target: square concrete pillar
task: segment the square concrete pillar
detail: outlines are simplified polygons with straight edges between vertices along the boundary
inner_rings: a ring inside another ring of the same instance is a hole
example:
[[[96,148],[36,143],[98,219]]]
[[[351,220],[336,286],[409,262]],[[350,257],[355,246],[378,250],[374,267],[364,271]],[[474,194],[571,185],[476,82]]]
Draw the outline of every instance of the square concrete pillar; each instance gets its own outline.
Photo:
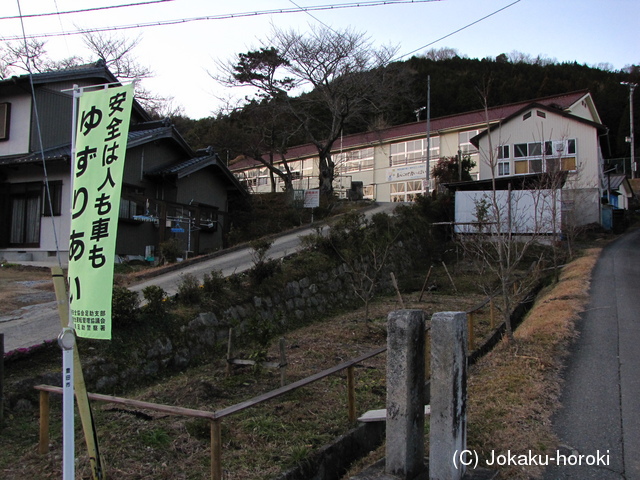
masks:
[[[413,480],[424,471],[424,401],[425,365],[424,359],[425,351],[425,316],[422,310],[403,310],[390,313],[388,317],[387,362],[387,415],[386,438],[386,457],[385,472],[404,480]]]
[[[454,456],[466,449],[467,347],[467,320],[465,312],[442,312],[433,315],[431,321],[431,362],[430,403],[431,407],[430,426],[429,477],[432,480],[460,480],[466,469],[458,462],[454,463]]]

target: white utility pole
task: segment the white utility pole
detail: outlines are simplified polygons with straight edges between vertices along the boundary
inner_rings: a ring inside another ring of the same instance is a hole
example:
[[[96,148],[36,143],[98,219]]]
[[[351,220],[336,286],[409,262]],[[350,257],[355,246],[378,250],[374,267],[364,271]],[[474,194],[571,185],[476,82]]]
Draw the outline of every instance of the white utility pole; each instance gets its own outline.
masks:
[[[427,141],[426,164],[426,184],[425,191],[427,197],[430,193],[430,148],[431,144],[430,119],[431,114],[430,109],[430,98],[431,92],[430,79],[430,75],[428,75],[427,80],[428,85],[427,100]]]
[[[639,178],[637,164],[635,160],[635,151],[634,130],[634,126],[633,119],[634,121],[633,98],[633,93],[638,84],[629,82],[619,82],[623,85],[628,85],[630,90],[629,91],[630,118],[630,133],[631,155],[631,160],[632,178]]]

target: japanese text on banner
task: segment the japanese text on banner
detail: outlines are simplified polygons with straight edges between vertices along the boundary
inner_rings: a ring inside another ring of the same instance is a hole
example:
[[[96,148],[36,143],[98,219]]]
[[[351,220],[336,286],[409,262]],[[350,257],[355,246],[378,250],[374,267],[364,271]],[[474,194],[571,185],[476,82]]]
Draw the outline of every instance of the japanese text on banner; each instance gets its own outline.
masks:
[[[83,92],[79,102],[75,152],[72,177],[73,187],[71,205],[72,214],[69,251],[69,279],[71,315],[77,335],[82,338],[111,339],[111,312],[113,272],[119,207],[122,181],[133,94],[133,85]]]

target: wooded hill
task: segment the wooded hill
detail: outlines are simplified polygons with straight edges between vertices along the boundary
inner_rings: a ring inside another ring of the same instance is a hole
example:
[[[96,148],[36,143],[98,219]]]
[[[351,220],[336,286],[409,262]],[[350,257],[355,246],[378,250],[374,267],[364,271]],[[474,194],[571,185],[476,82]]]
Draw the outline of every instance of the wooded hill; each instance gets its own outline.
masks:
[[[604,158],[630,157],[630,149],[624,138],[629,136],[629,86],[619,84],[624,81],[638,83],[640,79],[640,68],[636,66],[626,68],[622,71],[609,71],[574,63],[514,62],[501,55],[496,59],[472,59],[455,56],[445,59],[437,60],[421,57],[413,57],[406,61],[392,63],[380,71],[367,73],[384,77],[387,86],[384,98],[373,99],[371,113],[345,126],[344,134],[354,133],[415,121],[417,109],[427,105],[427,75],[431,78],[431,118],[482,109],[485,92],[489,107],[586,89],[591,92],[604,125],[610,130],[601,140]],[[174,121],[187,140],[197,148],[212,145],[222,158],[233,158],[242,152],[237,143],[247,114],[259,101],[248,102],[243,111],[196,120],[177,116]],[[634,124],[640,115],[640,93],[634,95]],[[309,140],[301,136],[291,136],[289,146],[305,143]],[[423,120],[427,114],[423,111],[419,117]],[[640,145],[636,135],[636,148]]]

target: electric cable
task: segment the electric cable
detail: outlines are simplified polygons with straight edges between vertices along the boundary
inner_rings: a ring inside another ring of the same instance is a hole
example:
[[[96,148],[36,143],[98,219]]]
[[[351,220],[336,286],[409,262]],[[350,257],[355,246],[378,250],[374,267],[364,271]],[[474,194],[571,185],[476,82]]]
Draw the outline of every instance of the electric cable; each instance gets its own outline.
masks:
[[[285,8],[257,11],[195,17],[156,21],[151,22],[116,26],[79,29],[68,32],[57,32],[27,35],[26,38],[30,39],[37,38],[46,38],[79,35],[86,33],[108,32],[150,27],[183,24],[197,21],[218,20],[280,14],[295,13],[299,13],[305,11],[318,11],[391,5],[434,2],[443,0],[371,0],[367,1],[353,2],[339,4],[331,4],[306,7],[302,9],[298,8]],[[22,39],[22,36],[8,36],[0,37],[0,41],[9,41]]]
[[[81,13],[105,10],[117,9],[117,8],[141,6],[151,4],[161,3],[175,1],[173,0],[152,0],[144,2],[98,7],[65,11],[60,12],[60,11],[35,14],[30,14],[14,16],[8,16],[0,17],[0,20],[9,20],[21,18],[35,18],[51,16],[57,16],[71,14]],[[56,3],[56,11],[58,9]]]
[[[25,51],[27,58],[26,64],[29,77],[35,120],[36,132],[38,140],[44,176],[45,189],[47,196],[50,216],[51,220],[57,261],[60,268],[62,269],[62,264],[60,256],[60,251],[56,228],[55,218],[53,214],[53,206],[46,162],[44,151],[40,121],[37,102],[33,80],[33,75],[29,61],[28,48],[28,44],[23,19],[20,19]],[[19,12],[21,12],[20,0],[16,0]]]

